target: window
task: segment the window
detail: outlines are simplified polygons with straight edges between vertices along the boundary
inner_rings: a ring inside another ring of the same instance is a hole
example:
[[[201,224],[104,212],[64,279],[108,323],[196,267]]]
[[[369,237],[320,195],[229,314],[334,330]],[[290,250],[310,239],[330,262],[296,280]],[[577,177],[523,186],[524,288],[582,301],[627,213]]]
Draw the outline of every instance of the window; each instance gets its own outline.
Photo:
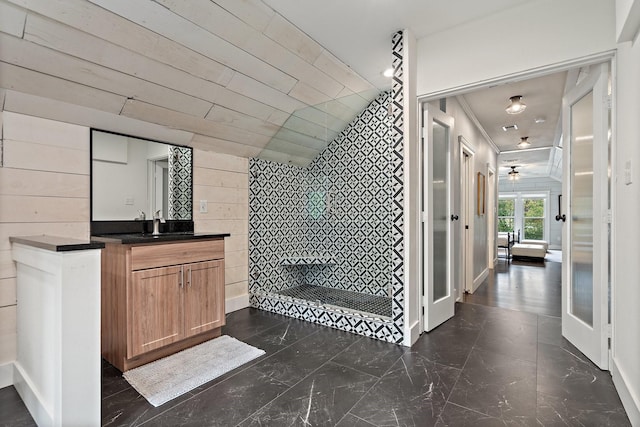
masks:
[[[520,239],[547,240],[549,226],[547,213],[549,193],[502,193],[499,195],[498,210],[498,231],[520,233]]]
[[[513,232],[515,224],[515,199],[511,198],[500,198],[498,205],[498,232]]]
[[[541,198],[527,198],[523,200],[523,217],[524,239],[544,240],[545,235],[544,231],[545,217],[545,199]]]

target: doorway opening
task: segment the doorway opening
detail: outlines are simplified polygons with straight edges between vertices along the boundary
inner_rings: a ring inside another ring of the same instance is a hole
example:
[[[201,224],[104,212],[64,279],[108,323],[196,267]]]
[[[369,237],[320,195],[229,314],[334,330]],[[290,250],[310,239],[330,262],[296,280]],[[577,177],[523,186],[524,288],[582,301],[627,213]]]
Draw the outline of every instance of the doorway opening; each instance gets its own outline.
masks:
[[[534,259],[527,259],[518,263],[518,269],[511,259],[495,262],[497,257],[496,238],[500,225],[496,211],[500,184],[512,166],[517,166],[522,178],[518,181],[507,180],[505,184],[511,186],[512,192],[521,193],[536,191],[542,192],[540,185],[527,188],[533,180],[543,178],[556,183],[561,189],[557,195],[564,194],[561,210],[569,220],[568,224],[551,222],[555,225],[546,226],[542,239],[529,240],[546,240],[550,250],[564,249],[562,262],[550,262],[548,271],[562,269],[560,289],[549,304],[555,310],[553,315],[558,316],[558,305],[563,319],[563,332],[565,336],[573,334],[573,342],[581,349],[580,342],[586,343],[585,333],[573,332],[564,329],[564,323],[571,322],[568,318],[582,319],[572,307],[582,307],[583,296],[575,293],[576,281],[583,281],[585,274],[578,268],[570,269],[567,265],[575,264],[575,258],[582,253],[574,246],[582,241],[577,232],[582,228],[571,223],[577,220],[568,215],[567,199],[574,190],[579,192],[576,181],[576,176],[580,179],[589,179],[605,198],[609,197],[608,177],[599,172],[595,166],[586,165],[578,170],[574,168],[572,180],[567,180],[567,166],[580,163],[581,159],[571,156],[569,144],[573,144],[575,153],[582,148],[586,150],[594,146],[600,146],[604,151],[603,158],[609,159],[612,130],[607,126],[599,125],[598,129],[606,128],[610,133],[600,136],[600,142],[595,142],[594,137],[595,132],[590,133],[583,130],[573,130],[574,140],[568,140],[568,130],[562,126],[569,120],[578,120],[580,109],[576,107],[574,116],[567,116],[566,105],[567,96],[571,90],[591,78],[604,61],[604,66],[609,67],[613,60],[613,57],[602,57],[595,61],[587,61],[576,68],[574,62],[571,67],[561,65],[537,72],[530,73],[526,76],[520,75],[491,82],[492,86],[476,87],[473,92],[466,90],[453,90],[449,93],[439,93],[438,98],[446,97],[448,106],[457,101],[468,118],[478,129],[487,142],[482,149],[493,146],[500,155],[498,162],[494,163],[496,169],[490,174],[488,168],[483,170],[488,176],[488,183],[493,191],[488,191],[482,203],[490,203],[489,208],[482,212],[486,217],[482,219],[479,207],[474,219],[475,228],[470,245],[464,237],[450,242],[454,248],[452,253],[457,254],[452,260],[462,272],[456,279],[460,281],[454,284],[455,289],[466,289],[468,277],[469,247],[476,249],[484,245],[484,250],[471,255],[471,277],[477,276],[485,263],[487,269],[493,267],[494,273],[504,269],[520,270],[520,281],[525,276],[527,269],[539,269],[541,264],[533,264]],[[530,102],[527,109],[537,114],[528,124],[520,120],[525,114],[515,119],[502,113],[505,118],[503,126],[493,126],[505,133],[498,134],[495,130],[489,131],[481,124],[494,118],[490,111],[495,103],[478,100],[489,96],[488,92],[497,91],[500,99],[510,99],[506,94],[520,88],[519,93],[524,91],[524,100],[535,99],[536,92],[526,92],[526,85],[530,80],[539,85],[550,87],[554,84],[561,86],[554,110],[536,111],[535,102]],[[543,216],[531,209],[524,213],[524,218],[521,223],[521,235],[533,234],[533,226],[552,220],[551,207],[556,195],[552,191],[544,190],[549,192]],[[589,306],[597,308],[599,313],[607,313],[608,299],[612,289],[596,290],[596,280],[587,280],[591,300],[584,299]],[[605,233],[597,242],[589,241],[587,246],[600,252],[594,259],[608,261],[610,242],[604,240]],[[469,176],[462,156],[460,175],[466,182],[461,182],[459,189],[461,199],[466,200],[468,190]],[[610,277],[604,277],[604,262],[598,268],[587,262],[587,268],[594,269],[592,274],[608,286]],[[597,204],[592,212],[604,207],[603,212],[608,212],[608,204],[599,197],[590,196],[589,203]],[[602,342],[602,332],[607,329],[582,320],[590,329],[600,331],[597,342]],[[553,137],[544,139],[541,131],[545,126],[552,128]],[[506,146],[501,138],[506,135],[510,135],[512,148]],[[477,135],[464,135],[470,144],[474,146]],[[525,148],[517,147],[518,141],[528,140],[530,146]],[[615,104],[605,97],[599,107],[601,111],[604,104]],[[576,145],[589,139],[593,139],[590,146]],[[598,229],[597,233],[608,231],[608,225]],[[543,277],[542,282],[554,283],[553,279]],[[425,301],[425,316],[429,316],[427,302]],[[527,311],[532,309],[524,304],[520,309]],[[606,164],[599,169],[610,170],[610,165]],[[477,164],[471,175],[475,175],[479,170]],[[431,101],[425,97],[422,101],[425,105]],[[519,129],[527,135],[512,132]],[[606,121],[611,124],[611,112]],[[454,114],[455,120],[458,125],[458,115]],[[609,95],[613,86],[609,82]],[[562,111],[563,99],[565,103],[565,111]],[[542,261],[543,270],[547,261]],[[588,107],[598,104],[591,102]],[[506,119],[510,119],[515,123],[509,123]],[[574,197],[572,203],[578,202]],[[583,158],[582,154],[574,154]],[[476,96],[476,91],[482,95]],[[594,159],[600,158],[594,155]]]

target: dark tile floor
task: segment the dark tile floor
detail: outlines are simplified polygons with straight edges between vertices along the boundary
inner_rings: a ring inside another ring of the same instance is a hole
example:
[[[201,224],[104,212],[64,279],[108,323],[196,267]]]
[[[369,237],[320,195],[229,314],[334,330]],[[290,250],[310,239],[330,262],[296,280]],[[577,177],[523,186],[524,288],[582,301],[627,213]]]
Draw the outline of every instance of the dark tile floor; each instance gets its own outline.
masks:
[[[230,314],[223,332],[265,350],[266,355],[155,409],[129,386],[116,369],[105,363],[103,371],[103,426],[399,426],[630,426],[608,373],[599,370],[560,335],[560,318],[476,304],[457,304],[455,317],[419,339],[413,347],[406,348],[254,309],[245,309]],[[27,426],[34,425],[12,386],[0,390],[0,425]]]

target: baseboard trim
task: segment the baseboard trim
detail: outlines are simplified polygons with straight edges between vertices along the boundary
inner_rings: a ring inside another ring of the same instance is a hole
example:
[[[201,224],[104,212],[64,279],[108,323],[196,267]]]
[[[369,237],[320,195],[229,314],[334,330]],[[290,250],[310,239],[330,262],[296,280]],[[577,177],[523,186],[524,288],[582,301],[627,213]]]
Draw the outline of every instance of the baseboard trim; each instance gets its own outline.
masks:
[[[489,273],[489,269],[485,268],[480,274],[479,276],[478,276],[473,280],[471,292],[469,293],[474,293],[483,281],[487,278]]]
[[[225,314],[227,314],[250,306],[249,299],[249,295],[245,294],[231,298],[225,300]]]
[[[410,347],[417,341],[420,336],[420,321],[416,320],[410,327],[406,328],[402,345],[406,347]]]
[[[44,404],[44,400],[34,385],[26,372],[22,368],[18,362],[14,362],[14,373],[13,377],[14,385],[23,402],[38,426],[47,425],[54,425],[54,420],[52,415],[47,409]]]
[[[611,372],[613,381],[632,426],[640,426],[640,396],[635,395],[631,389],[627,386],[628,382],[626,380],[627,377],[622,370],[620,370],[614,358],[611,367]]]
[[[7,387],[13,385],[14,362],[8,362],[0,366],[0,388]]]

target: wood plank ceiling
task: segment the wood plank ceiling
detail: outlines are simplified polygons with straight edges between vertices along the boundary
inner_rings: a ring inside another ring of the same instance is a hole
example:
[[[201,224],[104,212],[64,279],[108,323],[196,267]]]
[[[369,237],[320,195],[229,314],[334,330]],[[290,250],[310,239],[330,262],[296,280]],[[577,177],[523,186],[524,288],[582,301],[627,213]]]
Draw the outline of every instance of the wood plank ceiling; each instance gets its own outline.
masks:
[[[0,0],[0,99],[3,109],[189,145],[203,149],[246,157],[260,156],[282,162],[305,166],[380,91],[296,27],[259,0]]]

